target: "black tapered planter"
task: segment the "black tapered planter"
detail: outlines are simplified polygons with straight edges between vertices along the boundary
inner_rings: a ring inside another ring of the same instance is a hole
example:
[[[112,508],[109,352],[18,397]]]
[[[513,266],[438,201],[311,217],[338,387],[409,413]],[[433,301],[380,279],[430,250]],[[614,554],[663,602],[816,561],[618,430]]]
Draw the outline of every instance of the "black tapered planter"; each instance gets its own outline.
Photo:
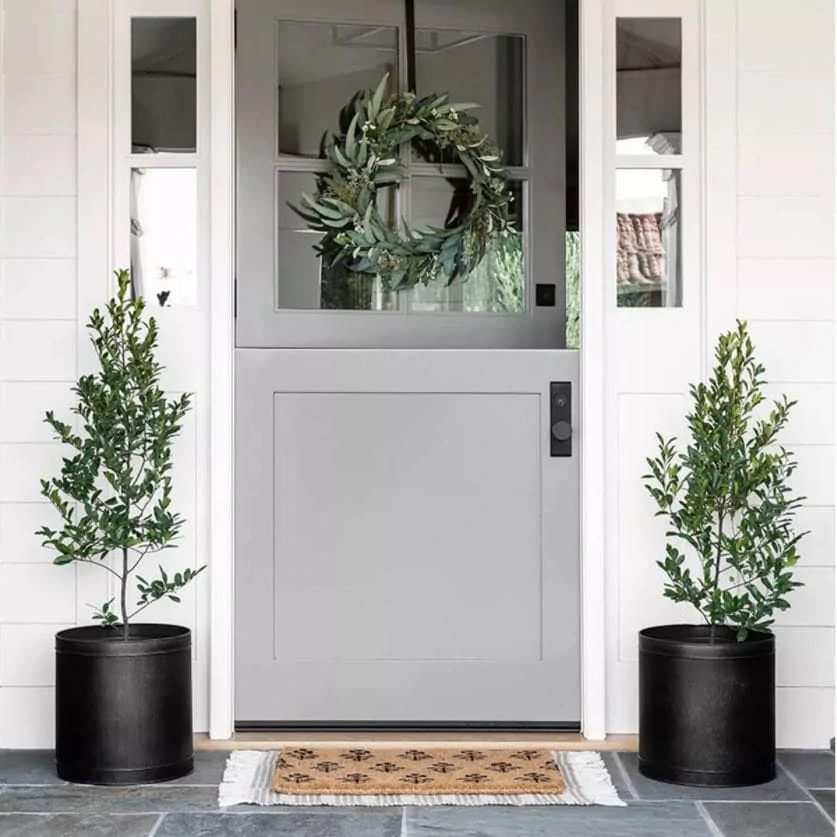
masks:
[[[775,778],[775,645],[772,633],[751,631],[743,642],[737,642],[734,630],[716,625],[713,643],[710,639],[711,627],[698,625],[669,625],[648,628],[639,632],[639,770],[646,777],[682,785],[730,787],[764,783]]]
[[[191,674],[191,633],[188,628],[157,624],[139,624],[130,626],[130,638],[124,642],[118,629],[89,626],[69,629],[56,633],[56,767],[59,778],[75,783],[117,785],[167,781],[192,772],[194,755],[193,744]]]

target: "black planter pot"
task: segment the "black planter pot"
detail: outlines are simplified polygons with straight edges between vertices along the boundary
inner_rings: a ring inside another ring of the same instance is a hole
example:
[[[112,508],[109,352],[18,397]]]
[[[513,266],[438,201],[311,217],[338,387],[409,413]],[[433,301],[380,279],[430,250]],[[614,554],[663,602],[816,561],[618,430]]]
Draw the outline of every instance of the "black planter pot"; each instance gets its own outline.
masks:
[[[58,776],[66,781],[89,784],[118,785],[166,781],[183,776],[193,771],[193,742],[191,676],[191,632],[183,627],[154,624],[138,624],[130,627],[130,638],[124,642],[118,630],[92,626],[68,629],[56,634],[56,767]]]
[[[775,779],[775,645],[772,633],[750,631],[745,641],[738,643],[733,629],[715,626],[715,642],[710,641],[710,626],[672,625],[648,628],[639,632],[639,771],[650,778],[682,785],[729,787],[759,784]]]

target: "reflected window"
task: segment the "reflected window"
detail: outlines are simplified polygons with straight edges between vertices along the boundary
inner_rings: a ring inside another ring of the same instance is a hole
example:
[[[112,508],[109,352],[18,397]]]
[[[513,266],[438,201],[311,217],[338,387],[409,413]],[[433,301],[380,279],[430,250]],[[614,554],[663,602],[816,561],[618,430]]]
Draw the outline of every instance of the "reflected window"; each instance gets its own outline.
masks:
[[[193,169],[160,168],[150,169],[134,168],[131,172],[131,267],[136,293],[145,298],[149,307],[166,307],[197,304],[197,171]]]
[[[321,157],[321,145],[325,132],[336,133],[340,127],[340,114],[357,92],[376,88],[387,72],[393,85],[397,77],[397,34],[394,28],[385,27],[279,21],[276,55],[278,101],[277,143],[279,155],[308,158]]]
[[[522,313],[526,309],[525,290],[526,284],[524,222],[524,183],[512,181],[508,186],[513,195],[510,209],[515,217],[515,232],[495,242],[495,246],[465,280],[458,278],[449,284],[445,276],[426,286],[417,286],[411,292],[411,312],[429,312]],[[463,213],[467,212],[471,194],[466,178],[414,177],[412,181],[412,201],[411,226],[415,229],[456,226]]]
[[[298,205],[300,194],[314,195],[317,187],[317,175],[310,173],[279,171],[276,175],[277,226],[276,255],[276,302],[279,309],[314,310],[318,309],[341,310],[395,310],[398,306],[398,294],[384,289],[381,280],[376,276],[349,270],[344,263],[333,264],[334,254],[324,254],[320,257],[317,249],[323,240],[321,234],[308,229],[305,221],[293,210],[292,205]],[[379,189],[377,197],[379,211],[383,218],[395,218],[395,191],[391,189]]]
[[[131,20],[132,114],[132,127],[131,140],[133,153],[151,153],[170,152],[193,153],[197,150],[197,39],[195,18],[143,18]]]
[[[472,113],[479,119],[481,130],[496,142],[502,153],[501,158],[504,165],[519,166],[524,165],[524,77],[525,43],[521,36],[492,35],[460,31],[438,30],[417,30],[416,35],[416,84],[420,95],[449,93],[452,102],[480,104]],[[416,159],[423,162],[456,162],[455,154],[447,151],[443,154],[429,146],[417,149]]]
[[[669,307],[682,305],[681,278],[681,237],[680,208],[682,200],[680,171],[655,169],[634,169],[616,171],[617,254],[616,265],[618,307]]]
[[[618,18],[617,26],[617,153],[629,155],[680,154],[682,129],[682,43],[681,22],[680,18]]]

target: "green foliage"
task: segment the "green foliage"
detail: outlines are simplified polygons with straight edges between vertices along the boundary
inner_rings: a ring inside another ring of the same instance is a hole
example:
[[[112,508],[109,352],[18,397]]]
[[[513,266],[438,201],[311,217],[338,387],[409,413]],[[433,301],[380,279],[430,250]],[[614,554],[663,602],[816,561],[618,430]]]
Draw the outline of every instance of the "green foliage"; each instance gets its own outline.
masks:
[[[166,597],[179,602],[178,591],[204,569],[177,572],[171,580],[160,566],[160,579],[149,583],[138,577],[138,600],[132,612],[126,594],[131,577],[144,558],[173,547],[184,520],[171,509],[172,444],[191,405],[189,394],[169,401],[160,386],[162,368],[155,358],[159,332],[154,318],[144,321],[144,300],[131,298],[131,281],[128,271],[118,271],[118,295],[107,304],[105,316],[96,308],[87,324],[100,367],[98,373],[82,376],[73,389],[78,401],[72,411],[77,429],[48,412],[45,419],[61,442],[74,452],[64,459],[59,476],[41,481],[42,493],[59,513],[63,524],[58,531],[45,526],[38,530],[44,545],[55,552],[54,564],[89,563],[103,568],[118,578],[120,597],[119,613],[114,611],[112,598],[96,611],[95,617],[105,626],[120,625],[127,640],[130,620],[156,600]]]
[[[755,358],[754,347],[745,323],[739,322],[735,330],[720,336],[715,353],[716,365],[709,382],[690,387],[693,408],[687,418],[691,438],[683,449],[658,434],[659,454],[647,460],[651,472],[643,476],[646,488],[669,525],[665,559],[657,562],[666,575],[665,595],[676,602],[688,602],[699,611],[707,624],[736,627],[739,641],[745,639],[749,629],[768,629],[774,621],[774,612],[788,609],[787,593],[802,584],[793,580],[791,569],[798,561],[798,543],[805,533],[794,533],[794,515],[804,498],[795,496],[787,484],[797,465],[792,455],[777,442],[795,403],[784,397],[767,408],[763,391],[765,369]]]
[[[326,139],[322,151],[332,165],[331,171],[320,177],[315,196],[302,195],[302,208],[292,207],[308,224],[309,228],[324,235],[317,249],[327,266],[343,264],[352,272],[380,276],[387,290],[400,290],[442,278],[449,283],[468,276],[487,254],[495,240],[514,232],[509,211],[512,196],[507,188],[498,148],[480,131],[478,121],[466,112],[476,105],[451,103],[447,94],[418,97],[410,92],[400,93],[384,98],[389,78],[385,75],[375,91],[356,95],[344,113],[344,126],[338,136]],[[412,230],[403,221],[403,232],[396,231],[382,218],[378,206],[378,189],[396,187],[404,171],[398,150],[409,142],[420,147],[431,145],[438,149],[443,159],[451,154],[465,167],[470,184],[468,207],[443,228]]]
[[[581,279],[580,250],[580,233],[576,231],[568,231],[565,235],[565,279],[566,295],[565,299],[566,315],[566,349],[579,349],[580,343],[580,310],[581,292],[580,283]]]

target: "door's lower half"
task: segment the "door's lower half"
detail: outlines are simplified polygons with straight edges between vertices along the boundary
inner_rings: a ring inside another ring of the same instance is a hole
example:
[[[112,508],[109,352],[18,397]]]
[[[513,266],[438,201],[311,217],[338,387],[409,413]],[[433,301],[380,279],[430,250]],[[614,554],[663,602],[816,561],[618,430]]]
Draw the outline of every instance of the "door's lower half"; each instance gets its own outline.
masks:
[[[578,354],[561,350],[416,350],[236,349],[236,527],[235,708],[238,727],[290,724],[577,725],[580,716],[579,655],[579,434],[574,402],[570,455],[552,456],[550,382],[568,382],[577,396]]]

